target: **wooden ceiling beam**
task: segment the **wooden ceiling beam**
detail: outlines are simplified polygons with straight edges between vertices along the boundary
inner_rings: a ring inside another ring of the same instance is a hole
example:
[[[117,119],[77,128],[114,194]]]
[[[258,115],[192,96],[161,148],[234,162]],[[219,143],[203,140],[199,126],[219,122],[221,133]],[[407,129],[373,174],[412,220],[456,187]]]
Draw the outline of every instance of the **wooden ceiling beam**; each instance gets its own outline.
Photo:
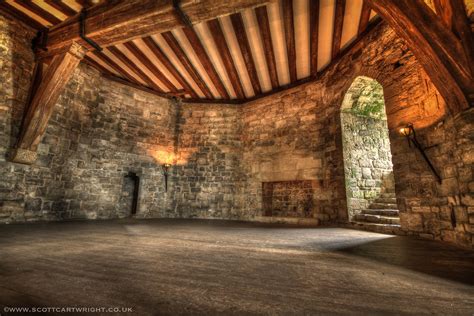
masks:
[[[453,29],[453,13],[451,5],[450,0],[434,0],[433,2],[436,12],[441,18],[443,22],[446,26],[449,29]]]
[[[46,27],[37,21],[20,11],[7,4],[6,2],[0,1],[0,9],[1,11],[6,13],[10,16],[37,30],[47,29],[46,28]]]
[[[154,55],[159,60],[181,85],[186,91],[188,91],[192,98],[197,98],[199,97],[192,87],[174,66],[169,59],[151,37],[146,37],[142,39],[147,46]]]
[[[461,41],[465,55],[467,59],[467,62],[471,72],[471,76],[474,77],[474,35],[471,28],[470,21],[466,13],[465,4],[463,0],[450,0],[450,2],[453,14],[456,18],[453,21],[453,26],[454,30]]]
[[[148,70],[152,72],[154,76],[160,80],[171,92],[175,92],[178,90],[167,78],[148,58],[133,42],[128,42],[123,45],[148,69]]]
[[[279,82],[273,46],[271,35],[267,10],[266,6],[255,8],[256,16],[263,45],[265,57],[270,77],[271,83],[273,89],[279,87]]]
[[[365,0],[363,0],[362,9],[359,22],[358,29],[358,35],[360,35],[367,27],[369,23],[370,19],[371,8],[367,1]]]
[[[241,13],[235,13],[230,16],[234,31],[236,35],[243,58],[245,62],[246,66],[255,95],[259,95],[262,91],[255,64],[252,54],[248,38],[245,29]]]
[[[310,14],[310,68],[310,72],[312,76],[316,76],[318,69],[318,52],[319,30],[319,14],[320,0],[310,0],[309,6]]]
[[[334,23],[334,27],[332,45],[332,58],[334,59],[339,54],[341,46],[341,42],[343,27],[346,0],[336,0],[335,14]]]
[[[208,27],[216,45],[217,49],[222,60],[226,71],[228,75],[237,98],[241,99],[245,98],[243,87],[233,60],[229,49],[223,32],[218,19],[214,19],[207,22]]]
[[[283,21],[285,34],[287,54],[289,70],[290,78],[290,82],[293,82],[297,80],[296,54],[295,41],[294,19],[293,6],[293,0],[282,0],[283,17]]]
[[[174,12],[172,1],[166,0],[110,0],[99,5],[93,6],[88,10],[86,24],[87,36],[102,47],[106,47],[129,41],[133,39],[164,32],[182,26],[182,22]],[[221,16],[237,12],[247,8],[258,6],[274,0],[203,0],[199,1],[191,0],[183,0],[180,4],[181,8],[194,24]],[[48,53],[53,55],[73,41],[78,42],[86,47],[90,47],[79,37],[79,16],[74,16],[69,19],[51,28],[48,37]]]
[[[114,73],[110,71],[106,68],[100,64],[90,57],[89,56],[85,56],[83,60],[81,61],[96,69],[101,73],[105,75],[115,75]]]
[[[45,10],[30,0],[13,0],[17,3],[32,12],[39,16],[53,25],[57,24],[61,22],[61,20]]]
[[[148,87],[155,89],[160,92],[163,92],[161,88],[146,74],[134,63],[123,53],[117,48],[117,47],[113,46],[108,48],[108,50],[124,64],[137,75],[139,76],[141,80],[142,80],[150,86]]]
[[[474,82],[469,63],[460,40],[449,30],[433,10],[426,5],[423,0],[366,0],[377,13],[392,26],[394,30],[407,44],[425,70],[453,113],[458,112],[469,107],[474,98]]]
[[[206,97],[212,100],[213,96],[209,88],[200,75],[194,66],[191,62],[182,48],[172,33],[169,31],[161,34],[178,59],[194,81]]]
[[[134,82],[137,80],[136,79],[123,69],[116,63],[113,60],[103,53],[98,51],[95,51],[91,53],[93,54],[98,58],[115,70],[115,71],[123,76],[129,80]]]
[[[192,28],[186,27],[182,29],[186,36],[192,47],[206,71],[217,90],[222,98],[229,99],[230,97],[212,63],[194,29]]]
[[[60,0],[45,0],[46,3],[51,6],[65,15],[69,17],[73,16],[78,13],[73,9],[64,3]]]
[[[67,52],[54,56],[50,64],[43,73],[42,68],[43,60],[38,60],[35,69],[35,74],[26,109],[18,139],[15,149],[11,158],[13,162],[31,164],[35,162],[37,155],[36,150],[46,130],[48,123],[58,99],[64,87],[70,79],[85,53],[85,49],[77,44],[73,44]]]

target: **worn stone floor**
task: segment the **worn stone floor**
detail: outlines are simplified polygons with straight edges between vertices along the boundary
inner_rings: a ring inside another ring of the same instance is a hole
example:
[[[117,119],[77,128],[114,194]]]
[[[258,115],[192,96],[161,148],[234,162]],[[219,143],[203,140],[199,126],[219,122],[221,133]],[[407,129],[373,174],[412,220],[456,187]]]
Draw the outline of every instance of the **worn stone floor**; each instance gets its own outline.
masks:
[[[290,228],[234,222],[190,220],[122,220],[116,221],[74,222],[0,226],[0,308],[15,306],[44,306],[132,307],[135,315],[192,314],[278,314],[282,315],[347,314],[373,315],[412,314],[474,315],[474,253],[445,245],[440,243],[340,228]]]

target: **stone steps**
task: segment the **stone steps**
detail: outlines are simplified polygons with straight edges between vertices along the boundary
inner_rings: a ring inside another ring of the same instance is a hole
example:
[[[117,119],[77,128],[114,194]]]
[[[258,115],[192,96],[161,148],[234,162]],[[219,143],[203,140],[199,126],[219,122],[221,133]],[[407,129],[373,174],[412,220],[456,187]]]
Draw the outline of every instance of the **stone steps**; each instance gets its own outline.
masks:
[[[382,224],[395,225],[399,225],[401,220],[397,217],[393,216],[371,215],[373,214],[359,214],[354,216],[354,220],[357,222],[365,222]]]
[[[352,222],[346,227],[362,230],[380,233],[387,234],[403,235],[405,233],[401,230],[400,225],[380,224],[376,223],[358,222]]]
[[[381,193],[379,197],[380,198],[396,198],[396,197],[395,193],[387,192],[383,192],[385,193]]]
[[[375,198],[374,203],[393,204],[396,204],[397,202],[395,197],[388,197],[384,198],[380,197],[376,199]]]
[[[369,205],[369,209],[397,209],[397,204],[389,203],[372,203]]]
[[[395,193],[393,192],[384,192],[369,205],[367,209],[362,210],[360,214],[355,215],[351,224],[352,227],[375,232],[397,234],[401,234],[399,212],[397,208]]]
[[[362,211],[361,214],[376,215],[386,216],[391,217],[398,217],[399,215],[399,210],[395,209],[366,209]]]

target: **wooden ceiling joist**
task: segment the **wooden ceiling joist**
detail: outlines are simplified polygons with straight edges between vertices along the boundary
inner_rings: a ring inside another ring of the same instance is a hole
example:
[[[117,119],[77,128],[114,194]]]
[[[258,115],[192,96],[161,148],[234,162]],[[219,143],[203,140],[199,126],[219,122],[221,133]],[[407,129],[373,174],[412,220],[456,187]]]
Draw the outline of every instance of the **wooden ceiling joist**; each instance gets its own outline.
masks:
[[[181,74],[174,66],[169,59],[151,37],[146,37],[142,39],[144,42],[157,59],[159,60],[181,85],[191,96],[191,98],[199,98],[197,93]]]
[[[237,98],[241,99],[245,98],[243,87],[233,60],[229,49],[223,32],[218,19],[214,19],[207,22],[208,26],[213,38],[220,56],[222,60],[227,73],[230,79],[233,88]]]
[[[155,89],[160,92],[164,92],[163,91],[148,75],[133,62],[123,53],[116,47],[112,46],[107,49],[126,66],[131,70],[142,80],[150,87]]]
[[[294,19],[293,4],[293,0],[282,0],[283,18],[286,43],[287,54],[289,71],[290,78],[290,82],[293,82],[297,80],[296,54],[295,41]]]
[[[221,97],[221,98],[230,99],[229,95],[222,82],[219,76],[203,46],[194,29],[193,28],[185,27],[183,31],[200,61],[209,76],[215,87],[218,91]]]
[[[340,53],[342,35],[344,18],[346,1],[344,0],[336,0],[335,15],[334,22],[334,26],[332,46],[332,57],[333,59]]]
[[[371,9],[367,1],[365,0],[363,0],[362,9],[359,21],[358,31],[358,35],[360,35],[367,27],[369,23],[371,11]]]
[[[0,7],[1,11],[6,13],[12,17],[13,17],[26,24],[38,30],[44,29],[45,27],[40,23],[33,18],[29,16],[21,11],[15,9],[6,3],[7,2],[0,1]]]
[[[40,6],[29,0],[13,0],[32,12],[40,16],[47,21],[52,24],[57,24],[61,22],[61,20],[52,14],[40,7]]]
[[[126,78],[131,82],[135,82],[136,80],[133,76],[129,75],[128,72],[123,69],[116,63],[113,60],[103,53],[98,51],[94,51],[93,54],[99,59],[113,69],[119,74]]]
[[[154,64],[148,58],[133,42],[128,42],[123,45],[148,69],[148,70],[152,72],[154,76],[160,80],[171,92],[175,92],[178,90]]]
[[[257,7],[255,11],[256,15],[264,51],[265,58],[267,65],[272,87],[274,89],[279,87],[279,82],[273,45],[270,28],[268,15],[266,6],[261,7]]]
[[[318,67],[318,57],[319,25],[319,14],[320,0],[310,0],[309,4],[310,24],[309,30],[310,34],[310,73],[313,77],[317,75]]]
[[[87,1],[38,0],[0,0],[0,10],[16,17],[24,16],[22,20],[36,28],[53,23],[48,35],[47,52],[39,51],[38,58],[50,58],[73,41],[91,51],[92,48],[79,37],[79,13],[81,7],[87,7],[86,36],[105,48],[104,53],[90,52],[96,56],[85,61],[108,76],[119,76],[133,85],[146,86],[163,95],[177,95],[182,87],[185,92],[184,98],[195,101],[228,100],[243,102],[284,88],[305,78],[316,78],[327,65],[338,59],[343,52],[341,46],[354,41],[365,34],[375,11],[369,6],[371,0],[363,0],[357,5],[341,0],[322,1],[318,0],[181,0],[179,6],[194,26],[182,28],[183,23],[176,13],[171,0],[111,0],[95,5]],[[445,5],[464,0],[432,0]],[[465,49],[462,58],[467,61],[469,53],[468,46],[459,45]],[[463,32],[459,33],[453,23],[455,36],[462,36]],[[47,9],[54,17],[43,15]],[[324,27],[329,23],[334,23],[333,27]],[[229,18],[218,18],[229,14]]]
[[[242,54],[252,86],[253,90],[256,95],[261,94],[262,90],[256,69],[255,62],[251,52],[249,41],[246,33],[241,13],[236,13],[230,16],[230,17],[234,31],[236,35],[240,50]]]
[[[138,38],[170,30],[182,26],[182,22],[174,12],[172,1],[166,0],[117,0],[104,2],[100,5],[94,6],[88,10],[86,24],[87,36],[103,47],[107,47],[129,41]],[[223,15],[234,13],[247,8],[264,4],[269,0],[205,0],[199,1],[185,0],[179,5],[194,24]],[[47,46],[49,54],[55,54],[70,42],[75,41],[84,46],[89,47],[79,36],[79,16],[74,16],[67,21],[52,27],[49,33]]]
[[[78,13],[73,9],[64,3],[60,0],[45,0],[46,3],[52,7],[59,11],[65,15],[69,17],[73,16]]]
[[[89,56],[85,56],[83,60],[85,63],[95,68],[101,72],[102,74],[110,76],[114,76],[114,74],[105,67],[100,64],[90,57]]]
[[[214,98],[209,88],[187,56],[187,55],[172,33],[168,31],[169,32],[162,33],[162,35],[168,45],[179,60],[185,69],[206,97],[206,98],[210,99]]]

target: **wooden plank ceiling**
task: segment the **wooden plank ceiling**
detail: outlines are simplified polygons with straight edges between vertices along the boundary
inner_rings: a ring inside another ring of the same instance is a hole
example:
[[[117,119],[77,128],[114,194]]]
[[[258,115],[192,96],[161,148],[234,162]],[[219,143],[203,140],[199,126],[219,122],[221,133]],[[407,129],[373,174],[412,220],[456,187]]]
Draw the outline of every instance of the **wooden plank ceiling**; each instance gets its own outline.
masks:
[[[147,88],[161,94],[177,95],[191,101],[210,102],[240,102],[258,97],[295,84],[315,76],[337,58],[349,44],[358,38],[376,17],[375,13],[361,0],[279,0],[264,6],[247,10],[187,27],[179,28],[106,48],[101,52],[90,52],[85,60],[108,76],[141,87]],[[85,6],[90,6],[94,2],[82,0],[0,0],[0,8],[25,21],[35,28],[50,27],[76,14]]]

